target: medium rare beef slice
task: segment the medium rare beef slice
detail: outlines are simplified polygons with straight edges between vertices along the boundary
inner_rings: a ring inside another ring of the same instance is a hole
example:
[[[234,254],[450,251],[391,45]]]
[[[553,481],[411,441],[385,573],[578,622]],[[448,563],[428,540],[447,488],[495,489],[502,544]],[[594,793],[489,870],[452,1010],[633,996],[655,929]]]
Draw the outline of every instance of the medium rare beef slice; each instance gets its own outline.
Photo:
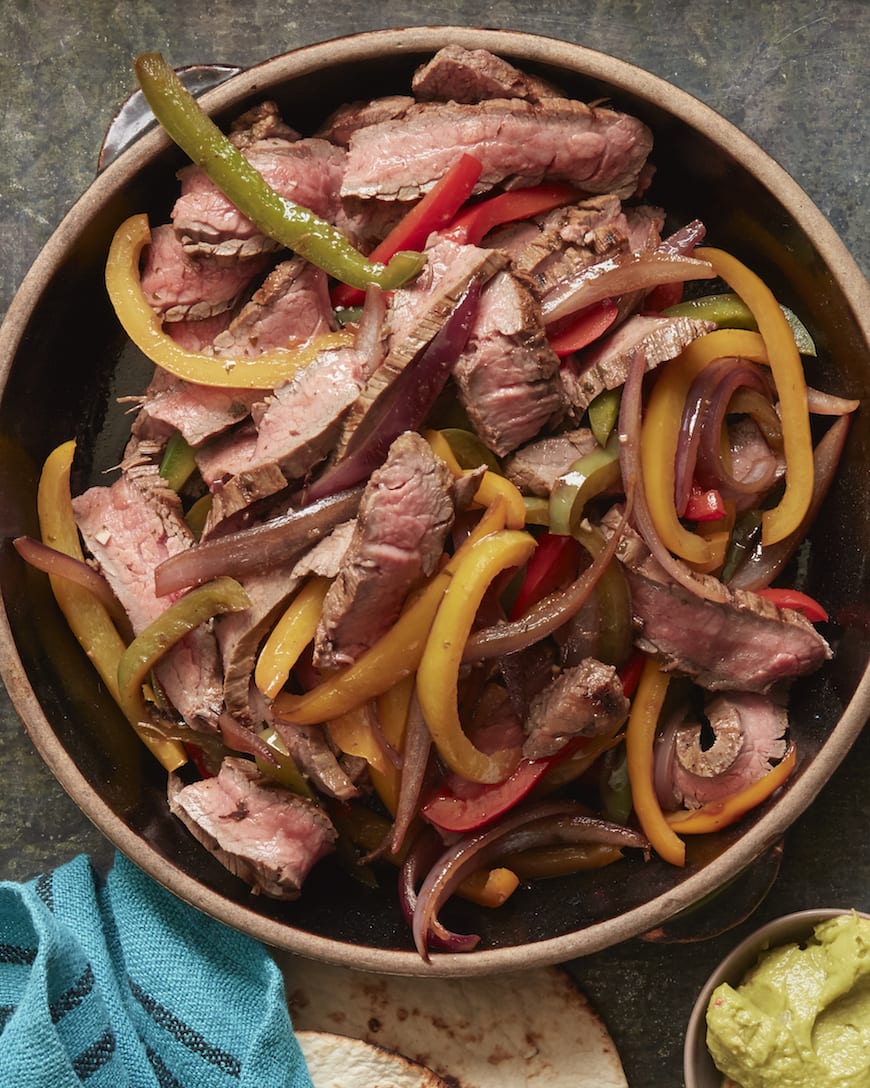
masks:
[[[643,354],[647,372],[677,356],[693,340],[716,327],[714,323],[683,317],[664,317],[637,315],[604,338],[566,362],[560,372],[562,384],[573,414],[579,418],[599,393],[623,385],[637,351]]]
[[[186,252],[191,255],[208,255],[233,263],[276,250],[279,244],[263,235],[255,225],[235,207],[198,167],[190,166],[181,171],[182,190],[171,214],[174,229]],[[291,143],[266,141],[248,146],[244,153],[249,162],[280,195],[340,226],[344,214],[338,194],[344,167],[345,151],[323,140],[307,139]]]
[[[252,504],[283,490],[290,481],[303,478],[335,445],[346,413],[359,397],[367,374],[365,361],[352,346],[323,350],[310,365],[255,406],[252,413],[253,426],[223,440],[218,448],[204,453],[203,464],[211,481],[214,503],[209,521],[211,525]],[[220,479],[219,473],[230,474],[227,479]]]
[[[354,536],[344,564],[326,597],[315,640],[315,664],[327,668],[352,663],[394,623],[409,592],[435,569],[454,515],[452,475],[446,465],[434,455],[427,442],[414,432],[406,432],[392,443],[385,464],[371,476],[362,498]]]
[[[554,435],[526,445],[519,449],[504,462],[504,474],[523,494],[545,498],[549,496],[557,480],[568,471],[576,461],[599,447],[590,429],[584,427]]]
[[[133,434],[140,438],[166,438],[174,431],[178,431],[191,446],[197,447],[221,434],[247,417],[253,404],[264,395],[260,391],[239,389],[235,390],[195,384],[177,378],[157,366],[152,380],[139,403],[140,411],[132,427]]]
[[[356,432],[368,414],[382,396],[389,395],[393,384],[428,345],[444,325],[472,282],[484,283],[506,262],[502,254],[440,239],[427,252],[427,264],[412,286],[394,291],[388,312],[389,340],[386,358],[370,377],[348,413],[333,455],[336,460],[344,455]]]
[[[225,330],[214,339],[214,350],[219,356],[254,357],[270,349],[291,347],[334,329],[335,324],[326,274],[319,268],[298,257],[281,263],[267,276],[262,285]]]
[[[186,253],[170,225],[155,227],[146,251],[141,276],[142,290],[150,306],[163,321],[201,320],[229,311],[240,298],[251,281],[265,266],[260,258],[248,262],[223,263],[207,255],[198,259]]]
[[[229,137],[230,141],[238,148],[244,149],[267,140],[281,141],[285,143],[294,142],[301,138],[299,133],[286,124],[281,115],[277,104],[271,100],[265,100],[247,110],[232,122]]]
[[[184,785],[175,775],[169,776],[169,808],[202,844],[233,874],[270,898],[297,899],[306,877],[315,864],[333,849],[336,838],[335,829],[321,808],[261,775],[252,761],[235,757],[225,757],[217,776]]]
[[[574,667],[565,670],[545,687],[532,701],[525,726],[526,738],[523,749],[524,758],[537,759],[556,753],[573,738],[580,736],[591,737],[608,735],[616,730],[627,718],[630,706],[615,668],[589,657]]]
[[[160,616],[175,598],[157,596],[154,587],[154,570],[163,560],[191,546],[194,538],[182,520],[177,496],[154,484],[150,487],[141,480],[136,484],[127,472],[109,487],[94,487],[73,500],[74,516],[85,543],[129,617],[136,635]],[[217,647],[210,627],[199,627],[165,653],[156,667],[157,676],[171,703],[193,728],[215,729],[223,701]]]
[[[484,288],[478,313],[465,348],[453,371],[461,402],[476,432],[483,442],[498,455],[505,455],[533,437],[561,415],[564,405],[559,373],[559,360],[549,345],[540,320],[540,308],[529,287],[512,273],[504,271],[497,274]]]
[[[559,93],[552,85],[543,80],[520,71],[505,60],[484,49],[469,50],[459,44],[449,44],[437,52],[429,62],[417,69],[412,80],[412,90],[417,99],[450,102],[475,103],[483,100],[521,98],[532,102],[558,97]]]
[[[356,101],[343,104],[336,109],[316,132],[316,136],[342,146],[347,146],[354,132],[369,125],[391,120],[400,119],[414,103],[414,98],[406,95],[391,95],[367,101]]]
[[[565,180],[590,193],[613,193],[622,198],[632,196],[652,145],[651,133],[640,121],[627,115],[565,99],[553,98],[534,104],[518,99],[495,99],[472,105],[457,103],[422,103],[410,108],[400,120],[387,121],[360,129],[351,136],[341,196],[407,201],[417,199],[437,182],[464,152],[478,158],[483,167],[476,191],[484,192],[499,184],[513,187],[537,184],[544,180]]]

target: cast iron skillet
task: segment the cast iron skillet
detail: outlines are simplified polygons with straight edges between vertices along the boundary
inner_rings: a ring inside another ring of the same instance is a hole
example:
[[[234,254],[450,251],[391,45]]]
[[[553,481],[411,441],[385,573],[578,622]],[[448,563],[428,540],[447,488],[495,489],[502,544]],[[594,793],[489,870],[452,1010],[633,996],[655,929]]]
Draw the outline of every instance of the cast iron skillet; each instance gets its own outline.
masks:
[[[117,462],[129,422],[115,400],[144,388],[151,369],[125,341],[101,287],[103,264],[113,230],[131,212],[148,211],[154,224],[167,220],[175,189],[174,173],[184,160],[160,133],[152,131],[108,167],[65,218],[24,281],[0,333],[0,497],[4,538],[0,562],[3,607],[0,640],[4,681],[32,739],[61,784],[109,839],[164,885],[210,914],[273,945],[311,957],[394,973],[477,974],[568,960],[648,931],[732,880],[779,839],[786,827],[808,806],[853,743],[870,708],[870,596],[865,556],[870,538],[870,428],[863,409],[854,421],[843,470],[813,533],[805,588],[826,602],[834,621],[826,632],[836,651],[834,662],[793,689],[792,724],[799,751],[799,769],[776,799],[727,832],[690,843],[685,870],[639,861],[520,889],[500,911],[482,911],[461,903],[449,905],[444,921],[482,934],[481,947],[470,955],[437,955],[429,968],[413,952],[389,874],[379,890],[360,887],[328,860],[316,869],[297,904],[256,898],[207,854],[166,810],[164,775],[134,738],[60,618],[44,578],[25,568],[7,541],[16,534],[36,532],[35,491],[40,464],[53,446],[74,436],[79,444],[72,486],[81,491]],[[706,106],[650,74],[587,49],[528,34],[463,28],[424,28],[376,32],[306,47],[238,75],[205,97],[208,109],[225,120],[265,96],[275,97],[294,126],[309,131],[342,100],[405,91],[415,67],[448,41],[488,48],[563,86],[568,94],[588,100],[605,99],[645,120],[655,131],[656,178],[650,196],[669,210],[675,223],[702,218],[711,244],[722,244],[755,268],[808,325],[821,352],[812,383],[842,395],[867,398],[870,379],[870,289],[832,229],[798,186],[753,143]]]

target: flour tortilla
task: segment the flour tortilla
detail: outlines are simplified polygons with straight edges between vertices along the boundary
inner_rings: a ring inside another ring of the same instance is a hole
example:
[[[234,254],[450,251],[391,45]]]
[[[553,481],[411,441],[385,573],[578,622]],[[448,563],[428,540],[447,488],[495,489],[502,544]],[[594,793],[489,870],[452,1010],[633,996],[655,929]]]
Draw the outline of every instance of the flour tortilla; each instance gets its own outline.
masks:
[[[330,1032],[298,1030],[296,1035],[315,1088],[452,1088],[448,1083],[425,1066],[376,1045]]]
[[[463,979],[436,979],[383,976],[285,956],[281,961],[295,1029],[327,1031],[378,1044],[428,1066],[458,1088],[627,1088],[627,1082],[615,1046],[597,1014],[564,971],[552,968]],[[352,1081],[343,1088],[370,1088],[361,1081]]]

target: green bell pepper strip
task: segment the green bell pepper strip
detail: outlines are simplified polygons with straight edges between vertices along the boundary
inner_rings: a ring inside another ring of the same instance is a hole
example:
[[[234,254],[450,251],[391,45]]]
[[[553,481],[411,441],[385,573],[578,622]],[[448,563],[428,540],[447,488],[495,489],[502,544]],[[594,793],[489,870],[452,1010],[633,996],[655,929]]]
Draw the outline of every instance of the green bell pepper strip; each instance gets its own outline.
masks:
[[[589,426],[593,434],[600,446],[605,447],[618,421],[623,387],[619,386],[613,389],[604,390],[593,399],[587,410]]]
[[[668,317],[684,317],[715,322],[719,327],[758,331],[758,325],[750,309],[736,293],[730,292],[705,296],[681,302],[662,311],[662,315]],[[796,346],[801,354],[815,357],[817,353],[814,342],[809,332],[794,312],[780,304],[780,308],[785,316],[794,337]]]
[[[498,460],[491,450],[472,432],[461,428],[442,428],[441,433],[448,443],[462,469],[474,469],[482,465],[499,475],[504,475]]]
[[[579,524],[585,506],[589,500],[617,483],[620,478],[619,445],[616,436],[612,435],[604,449],[596,449],[577,460],[566,473],[557,480],[551,492],[549,507],[549,527],[551,534],[568,535],[574,532]]]
[[[151,669],[165,653],[191,631],[207,620],[218,614],[243,610],[251,606],[248,595],[239,583],[229,577],[222,577],[190,591],[178,599],[140,633],[126,649],[118,664],[118,702],[130,722],[147,722],[149,717],[142,692],[142,685]]]
[[[363,289],[372,282],[384,290],[394,289],[416,275],[425,264],[425,257],[418,253],[399,252],[386,265],[372,262],[359,252],[340,231],[310,211],[294,203],[271,188],[260,174],[225,136],[186,89],[160,53],[145,53],[137,57],[134,66],[141,89],[156,118],[170,137],[248,219],[262,232],[324,270],[327,274],[343,282]]]
[[[159,474],[171,489],[177,492],[181,489],[196,469],[196,463],[194,450],[179,432],[175,432],[168,439],[159,468]]]

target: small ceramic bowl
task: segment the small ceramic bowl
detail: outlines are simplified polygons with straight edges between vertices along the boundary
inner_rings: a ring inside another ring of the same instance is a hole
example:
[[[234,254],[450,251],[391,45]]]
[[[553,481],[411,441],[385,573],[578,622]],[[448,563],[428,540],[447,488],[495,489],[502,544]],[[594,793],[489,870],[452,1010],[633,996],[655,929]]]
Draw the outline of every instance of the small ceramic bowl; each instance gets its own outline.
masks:
[[[723,959],[712,973],[699,995],[691,1013],[684,1045],[684,1076],[685,1088],[723,1088],[724,1076],[716,1067],[706,1045],[706,1011],[713,992],[722,982],[737,986],[755,964],[759,954],[767,949],[807,940],[820,923],[851,911],[847,909],[821,908],[786,915],[769,922],[748,936]],[[857,911],[862,917],[870,918],[867,914]]]

